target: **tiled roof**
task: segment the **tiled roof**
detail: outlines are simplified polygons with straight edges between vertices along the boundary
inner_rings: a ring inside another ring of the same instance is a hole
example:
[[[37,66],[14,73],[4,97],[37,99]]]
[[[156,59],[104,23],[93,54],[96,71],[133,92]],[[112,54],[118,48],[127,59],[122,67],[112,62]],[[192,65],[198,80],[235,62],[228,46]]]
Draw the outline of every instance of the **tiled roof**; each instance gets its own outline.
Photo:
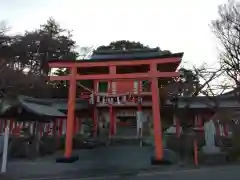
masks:
[[[107,60],[112,59],[110,60],[132,59],[148,59],[166,57],[170,57],[175,55],[173,54],[163,54],[162,51],[157,50],[145,51],[141,50],[129,51],[120,51],[114,50],[110,52],[109,51],[103,52],[94,53],[91,57],[90,60]]]
[[[185,108],[186,106],[190,108],[204,108],[215,107],[216,105],[220,108],[240,108],[240,102],[233,96],[229,94],[229,95],[226,96],[224,95],[213,97],[202,96],[192,97],[179,97],[177,101],[176,102],[178,106],[178,108]],[[169,99],[166,103],[166,105],[171,105],[173,104]]]
[[[50,64],[52,62],[72,62],[85,63],[90,61],[94,62],[103,61],[101,60],[109,61],[128,60],[136,60],[155,59],[160,59],[176,57],[182,58],[183,54],[184,53],[166,54],[162,54],[159,52],[140,52],[136,53],[128,53],[104,54],[93,54],[90,59],[80,60],[76,61],[74,60],[56,59],[49,60]]]
[[[26,110],[31,112],[39,116],[59,117],[64,117],[67,116],[58,109],[59,108],[54,107],[52,103],[50,102],[37,102],[36,99],[23,96],[19,96],[19,102],[22,107]]]
[[[0,115],[4,116],[6,113],[17,107],[21,107],[22,108],[26,111],[37,116],[46,117],[65,117],[66,115],[67,114],[63,113],[67,111],[67,99],[38,99],[26,96],[21,95],[16,98],[18,99],[11,100],[7,99],[3,100],[1,104]],[[76,110],[86,109],[89,108],[89,104],[87,100],[77,100],[76,103]]]

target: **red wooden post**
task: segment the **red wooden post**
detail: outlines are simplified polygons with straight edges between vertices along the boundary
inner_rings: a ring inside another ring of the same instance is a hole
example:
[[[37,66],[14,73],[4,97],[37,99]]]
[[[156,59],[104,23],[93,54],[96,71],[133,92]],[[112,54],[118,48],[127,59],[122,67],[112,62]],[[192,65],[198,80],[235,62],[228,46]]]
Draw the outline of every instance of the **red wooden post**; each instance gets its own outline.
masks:
[[[138,96],[137,100],[139,101],[140,96],[141,92],[141,81],[138,81]],[[142,107],[141,103],[138,103],[138,111],[142,111]]]
[[[194,118],[194,128],[197,128],[198,124],[198,115],[195,115]]]
[[[74,125],[75,111],[76,93],[76,79],[77,71],[76,67],[72,67],[71,69],[69,85],[69,95],[68,104],[67,121],[66,139],[65,144],[65,154],[64,154],[66,158],[70,158],[72,154],[72,150],[73,142],[72,144],[73,135]]]
[[[9,133],[11,133],[14,126],[14,119],[9,119],[10,123],[9,124]]]
[[[203,125],[202,116],[200,115],[198,115],[198,124],[199,128],[203,129]]]
[[[160,112],[160,100],[158,82],[158,78],[156,77],[152,77],[151,82],[152,101],[153,107],[152,105],[153,115],[153,126],[154,130],[155,148],[155,156],[156,160],[162,160],[163,158],[163,146],[161,121]],[[153,62],[150,67],[150,73],[155,73],[157,70],[157,64],[153,64]]]
[[[112,135],[115,135],[116,133],[116,129],[117,131],[116,126],[116,109],[112,108]]]
[[[96,100],[95,97],[96,99],[95,92],[99,91],[98,90],[97,87],[99,82],[98,81],[94,81],[93,96],[92,98],[94,99],[93,104],[94,102],[93,109],[93,134],[95,138],[97,136],[98,124],[98,116],[96,104]]]
[[[109,108],[110,124],[110,137],[115,134],[115,126],[116,126],[114,111],[113,107],[111,103],[109,103]],[[111,66],[110,65],[109,70],[110,75],[115,75],[116,73],[116,66]],[[113,94],[112,93],[112,81],[109,81],[109,93]]]
[[[39,132],[41,138],[43,135],[43,126],[41,122],[39,125]]]
[[[198,163],[198,148],[196,139],[195,138],[193,143],[194,149],[194,163],[197,167]]]
[[[224,136],[227,137],[228,137],[229,129],[228,128],[228,124],[226,122],[223,126],[224,132]]]
[[[138,84],[138,90],[137,88],[138,96],[137,100],[138,104],[138,111],[141,112],[142,111],[142,107],[141,102],[139,102],[140,95],[141,91],[140,93],[141,89],[141,82],[139,79]],[[138,132],[139,132],[138,136],[141,137],[142,137],[142,128],[143,127],[139,128]]]
[[[110,122],[109,127],[109,136],[112,137],[114,133],[114,117],[113,114],[114,114],[113,110],[114,112],[113,107],[111,103],[109,106],[109,120],[110,120],[109,124]]]
[[[58,128],[58,135],[61,136],[62,136],[62,128],[64,119],[62,118],[58,120],[59,127]]]
[[[112,113],[113,115],[113,109],[112,105],[109,105],[109,115],[110,119],[108,120],[110,120],[109,124],[110,122],[109,127],[109,136],[111,137],[113,134],[113,118]]]

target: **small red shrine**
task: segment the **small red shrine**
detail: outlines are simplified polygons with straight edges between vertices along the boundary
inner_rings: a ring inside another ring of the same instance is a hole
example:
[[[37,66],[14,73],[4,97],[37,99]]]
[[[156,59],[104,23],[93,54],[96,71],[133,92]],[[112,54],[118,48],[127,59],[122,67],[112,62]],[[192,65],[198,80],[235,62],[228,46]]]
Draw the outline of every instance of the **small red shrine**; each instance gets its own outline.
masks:
[[[49,80],[56,81],[61,81],[65,80],[69,82],[69,91],[68,104],[65,155],[65,159],[71,159],[72,155],[72,141],[74,132],[75,120],[75,106],[76,98],[81,96],[84,94],[77,94],[76,84],[84,80],[91,80],[93,83],[93,88],[91,91],[89,104],[90,102],[93,106],[93,113],[94,135],[97,135],[99,116],[105,112],[106,112],[110,122],[109,131],[109,137],[116,135],[116,117],[127,110],[132,110],[136,112],[141,112],[146,114],[150,114],[153,128],[155,147],[155,159],[160,162],[163,158],[163,148],[160,109],[160,95],[162,91],[160,87],[160,84],[179,76],[179,72],[175,72],[180,63],[184,53],[162,55],[159,51],[154,53],[138,52],[122,52],[118,55],[112,54],[105,56],[94,56],[89,60],[79,60],[75,61],[69,60],[53,60],[49,61],[50,68],[67,68],[70,70],[70,74],[65,76],[51,76]],[[107,92],[101,92],[99,88],[101,82],[107,82],[108,88]],[[143,81],[148,82],[149,87],[143,87]]]

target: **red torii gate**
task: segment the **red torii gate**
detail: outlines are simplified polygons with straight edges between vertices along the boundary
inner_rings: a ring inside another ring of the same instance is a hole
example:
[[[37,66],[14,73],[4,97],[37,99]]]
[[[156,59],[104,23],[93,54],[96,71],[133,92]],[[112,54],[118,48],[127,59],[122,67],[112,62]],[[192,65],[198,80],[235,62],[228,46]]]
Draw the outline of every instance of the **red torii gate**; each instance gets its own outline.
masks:
[[[180,63],[183,53],[176,53],[178,54],[164,55],[150,59],[138,59],[128,60],[124,59],[116,60],[81,60],[77,61],[67,60],[55,60],[49,61],[50,68],[70,68],[70,74],[66,76],[50,76],[50,80],[55,81],[60,81],[65,80],[69,81],[69,90],[67,120],[66,140],[65,145],[65,150],[64,159],[71,159],[72,153],[72,143],[74,128],[75,109],[76,93],[76,80],[99,80],[103,81],[124,80],[128,79],[141,80],[149,80],[151,83],[152,103],[153,119],[154,138],[155,144],[155,160],[159,161],[163,160],[163,149],[161,124],[160,109],[160,101],[158,83],[158,78],[165,78],[178,77],[180,72],[174,72]],[[127,66],[125,67],[134,66],[140,66],[142,65],[146,65],[150,68],[148,72],[140,73],[136,73],[118,74],[116,69],[120,66]],[[77,68],[89,68],[92,67],[109,67],[109,74],[98,74],[82,75],[77,73]],[[157,67],[162,64],[172,64],[175,68],[170,72],[159,72]]]

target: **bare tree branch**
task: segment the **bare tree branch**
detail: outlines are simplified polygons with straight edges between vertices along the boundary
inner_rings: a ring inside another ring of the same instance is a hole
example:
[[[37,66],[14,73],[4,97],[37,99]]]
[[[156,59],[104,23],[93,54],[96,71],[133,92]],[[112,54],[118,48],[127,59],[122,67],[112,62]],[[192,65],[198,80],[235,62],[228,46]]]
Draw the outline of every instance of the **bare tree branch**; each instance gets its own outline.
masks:
[[[221,48],[220,61],[221,67],[224,72],[225,76],[226,75],[233,81],[234,85],[239,87],[240,85],[239,76],[240,78],[240,10],[239,8],[240,2],[230,1],[228,2],[230,3],[219,6],[219,18],[216,20],[212,21],[212,28],[213,32],[218,39],[221,45],[220,50]]]

